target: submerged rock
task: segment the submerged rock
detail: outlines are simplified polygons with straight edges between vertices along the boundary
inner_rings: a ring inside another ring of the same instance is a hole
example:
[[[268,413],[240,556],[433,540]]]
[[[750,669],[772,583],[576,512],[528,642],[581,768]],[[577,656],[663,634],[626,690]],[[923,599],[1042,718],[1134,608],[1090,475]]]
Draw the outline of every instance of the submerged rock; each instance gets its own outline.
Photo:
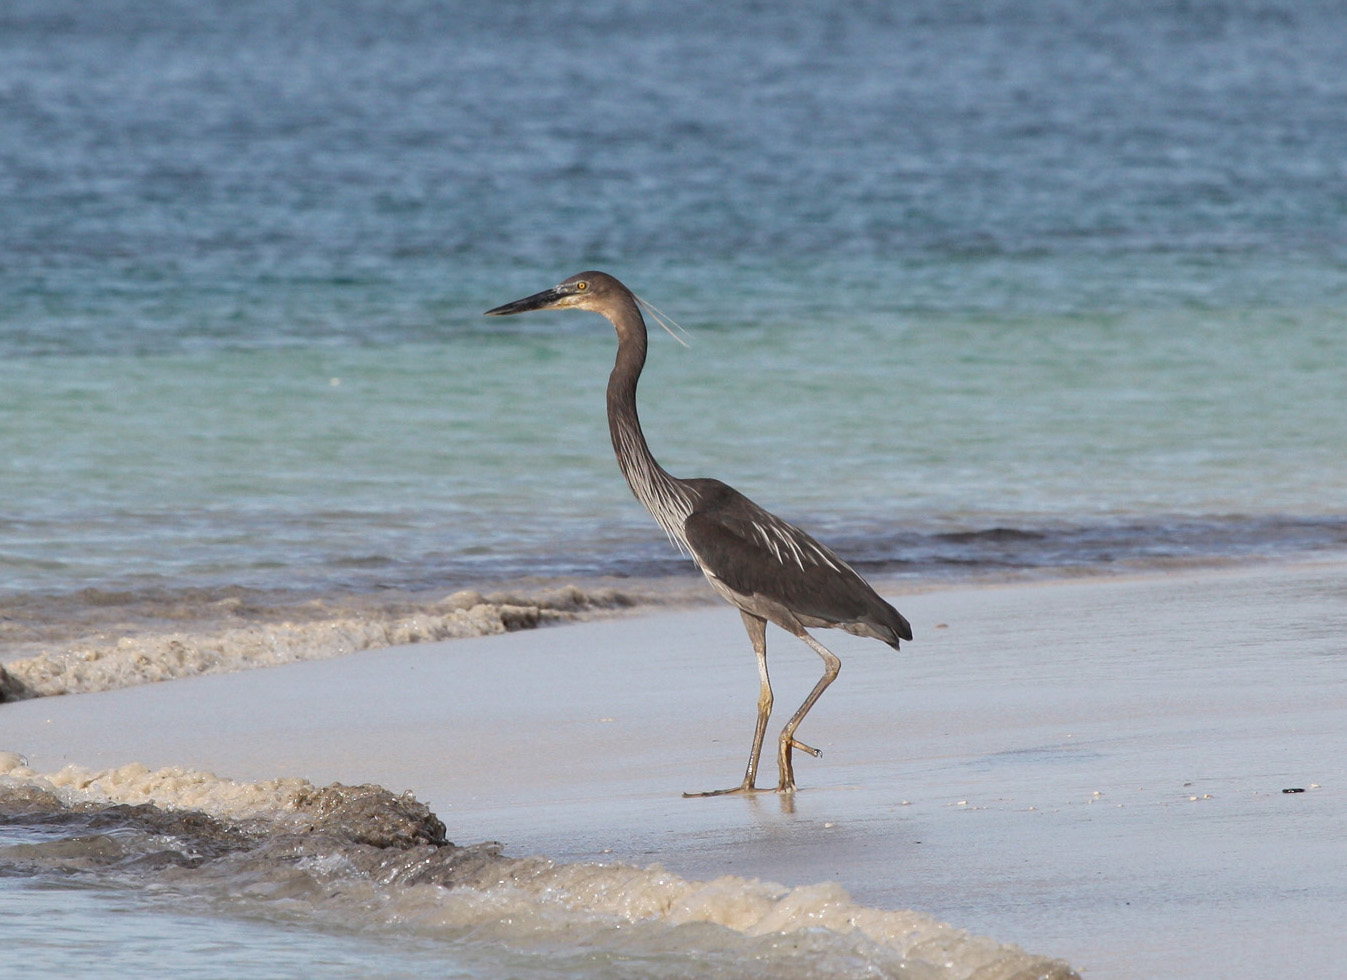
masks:
[[[397,797],[381,787],[371,785],[349,786],[338,783],[323,788],[297,793],[294,805],[296,809],[313,815],[312,832],[335,834],[343,839],[380,848],[407,848],[423,844],[438,846],[448,845],[445,826],[428,807],[407,793]]]

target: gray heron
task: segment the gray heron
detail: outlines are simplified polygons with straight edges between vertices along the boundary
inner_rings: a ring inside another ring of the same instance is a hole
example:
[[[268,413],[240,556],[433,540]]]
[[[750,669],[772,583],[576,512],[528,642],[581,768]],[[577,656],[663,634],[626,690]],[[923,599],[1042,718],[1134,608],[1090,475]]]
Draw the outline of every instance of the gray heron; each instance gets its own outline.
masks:
[[[774,700],[767,667],[766,624],[772,622],[809,645],[823,659],[824,673],[778,736],[778,792],[789,793],[796,789],[791,751],[798,749],[817,757],[822,754],[795,737],[800,723],[838,674],[841,660],[806,631],[810,628],[839,628],[855,635],[877,639],[896,649],[912,636],[910,624],[847,563],[807,533],[766,510],[726,484],[714,479],[680,479],[663,470],[649,449],[639,421],[636,400],[637,385],[647,357],[647,332],[641,306],[659,315],[613,276],[592,270],[570,277],[555,287],[487,311],[487,315],[507,315],[539,310],[578,309],[599,313],[611,322],[618,336],[618,350],[607,388],[607,412],[612,442],[620,468],[630,488],[675,544],[690,554],[714,590],[740,612],[757,657],[760,681],[757,718],[750,756],[742,783],[732,788],[684,795],[703,796],[757,792],[756,775]]]

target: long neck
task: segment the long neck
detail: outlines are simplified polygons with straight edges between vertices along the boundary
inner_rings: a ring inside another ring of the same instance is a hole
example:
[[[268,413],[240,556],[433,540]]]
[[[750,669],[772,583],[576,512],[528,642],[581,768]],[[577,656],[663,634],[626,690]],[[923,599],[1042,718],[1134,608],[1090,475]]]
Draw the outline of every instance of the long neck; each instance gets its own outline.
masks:
[[[662,468],[651,453],[641,428],[636,405],[636,391],[647,353],[647,333],[644,321],[634,301],[624,298],[624,302],[608,317],[617,331],[619,343],[616,359],[607,387],[607,409],[611,439],[619,466],[631,490],[661,526],[675,544],[688,551],[683,525],[692,508],[691,494],[681,483]]]

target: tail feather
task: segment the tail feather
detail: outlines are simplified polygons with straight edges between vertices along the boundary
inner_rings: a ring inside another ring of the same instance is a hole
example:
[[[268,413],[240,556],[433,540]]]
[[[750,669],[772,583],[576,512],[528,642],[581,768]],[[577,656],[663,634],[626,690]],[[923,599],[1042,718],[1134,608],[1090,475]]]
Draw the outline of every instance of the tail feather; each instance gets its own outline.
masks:
[[[873,622],[881,634],[888,634],[878,637],[895,649],[899,649],[899,640],[912,640],[913,636],[910,622],[889,603],[877,596],[879,608],[874,611]]]
[[[908,620],[894,609],[894,622],[890,625],[897,637],[892,645],[898,649],[898,644],[897,639],[911,641],[913,637],[911,626]]]
[[[912,641],[913,635],[910,624],[907,619],[895,610],[891,610],[893,615],[887,622],[881,625],[881,629],[891,635],[880,638],[896,650],[900,648],[900,640]]]
[[[913,639],[911,625],[903,615],[882,599],[878,599],[879,608],[874,609],[870,614],[850,624],[842,624],[843,629],[856,635],[877,639],[896,649],[900,649],[900,641]]]

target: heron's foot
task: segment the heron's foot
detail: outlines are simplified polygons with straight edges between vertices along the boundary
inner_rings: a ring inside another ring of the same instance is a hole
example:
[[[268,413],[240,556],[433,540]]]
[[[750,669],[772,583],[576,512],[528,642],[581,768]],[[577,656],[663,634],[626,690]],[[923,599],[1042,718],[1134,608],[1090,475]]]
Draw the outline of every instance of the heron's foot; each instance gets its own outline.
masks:
[[[698,798],[737,794],[751,794],[776,791],[757,787],[747,782],[735,787],[710,791],[696,792],[683,792],[683,798]]]

